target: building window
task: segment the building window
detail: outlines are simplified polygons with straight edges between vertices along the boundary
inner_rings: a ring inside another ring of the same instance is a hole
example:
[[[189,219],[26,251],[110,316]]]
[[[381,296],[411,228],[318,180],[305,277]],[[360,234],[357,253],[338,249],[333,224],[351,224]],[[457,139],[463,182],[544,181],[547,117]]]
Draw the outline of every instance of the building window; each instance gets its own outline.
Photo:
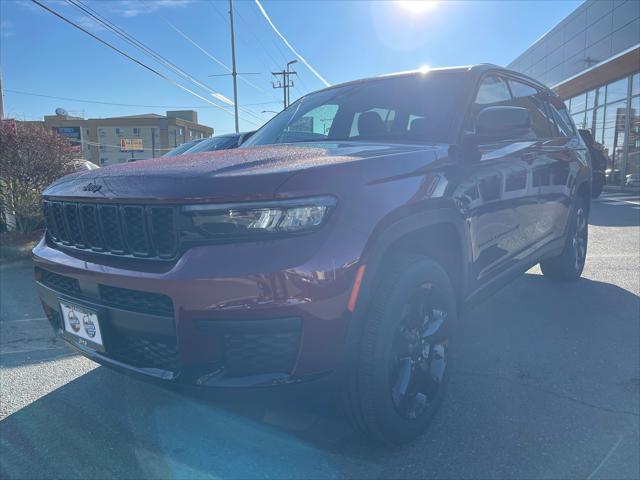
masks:
[[[638,94],[632,98],[629,112],[630,120],[630,128],[627,161],[627,165],[625,179],[625,185],[629,185],[635,181],[637,185],[640,173],[640,91],[636,90]],[[634,78],[637,83],[640,79],[637,73]]]
[[[100,165],[103,166],[107,164],[108,163],[108,159],[103,157],[101,157],[99,161],[100,161]]]
[[[137,137],[139,137],[141,134],[141,129],[137,127],[134,127],[133,130],[133,135]]]
[[[178,134],[182,136],[184,135],[184,130],[181,126],[179,129],[178,127]]]
[[[123,129],[117,127],[116,126],[115,131],[116,136],[123,136],[124,134],[124,133]]]
[[[99,137],[103,137],[106,136],[106,133],[104,129],[100,128],[98,128],[98,135]]]
[[[99,147],[100,152],[101,151],[105,151],[106,150],[106,146],[101,144]]]
[[[606,102],[608,103],[626,98],[628,93],[628,82],[629,78],[624,78],[608,84],[606,92]]]

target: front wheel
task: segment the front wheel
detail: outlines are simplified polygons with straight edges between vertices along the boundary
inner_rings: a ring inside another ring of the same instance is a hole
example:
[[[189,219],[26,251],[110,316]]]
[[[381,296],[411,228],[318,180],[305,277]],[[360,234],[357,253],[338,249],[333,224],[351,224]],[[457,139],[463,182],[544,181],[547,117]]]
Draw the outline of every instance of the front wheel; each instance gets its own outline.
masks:
[[[575,203],[574,209],[570,223],[568,235],[564,250],[560,255],[540,262],[540,266],[544,275],[556,280],[565,281],[575,281],[580,277],[584,268],[587,253],[588,235],[588,212],[585,200],[581,197],[577,197]]]
[[[347,408],[355,424],[369,439],[381,444],[398,444],[408,442],[424,432],[443,399],[450,374],[450,353],[452,328],[456,321],[456,304],[454,292],[446,271],[435,261],[420,257],[406,257],[398,258],[381,274],[385,277],[375,293],[363,331],[358,358],[348,385]]]

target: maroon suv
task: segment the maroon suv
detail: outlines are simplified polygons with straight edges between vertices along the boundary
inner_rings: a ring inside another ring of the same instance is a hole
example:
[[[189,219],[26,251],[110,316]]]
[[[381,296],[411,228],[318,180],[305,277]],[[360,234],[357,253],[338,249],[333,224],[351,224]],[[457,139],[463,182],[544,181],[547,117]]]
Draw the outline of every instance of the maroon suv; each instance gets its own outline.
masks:
[[[544,274],[558,280],[578,279],[585,263],[591,178],[588,153],[562,102],[548,88],[522,75],[489,65],[400,74],[351,82],[306,95],[275,117],[239,149],[163,158],[79,173],[61,179],[43,192],[47,234],[33,251],[37,282],[44,309],[55,330],[83,355],[110,367],[175,384],[227,388],[276,386],[327,378],[338,379],[355,424],[372,438],[386,442],[404,442],[423,432],[442,400],[448,377],[452,335],[463,308],[540,262]]]

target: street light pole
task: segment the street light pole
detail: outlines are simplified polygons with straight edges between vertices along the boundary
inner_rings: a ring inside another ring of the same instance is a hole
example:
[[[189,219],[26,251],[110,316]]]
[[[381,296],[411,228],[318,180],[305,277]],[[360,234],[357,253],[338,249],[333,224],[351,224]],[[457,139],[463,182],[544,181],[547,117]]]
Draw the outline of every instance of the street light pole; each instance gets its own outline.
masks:
[[[239,134],[239,123],[238,108],[237,85],[237,74],[236,65],[235,46],[234,31],[233,8],[233,0],[229,0],[229,9],[230,23],[231,41],[232,63],[233,92],[234,90],[234,103],[235,125],[235,132]]]
[[[285,87],[286,97],[286,102],[285,100],[286,107],[288,107],[290,103],[290,87],[289,80],[290,70],[290,66],[298,62],[298,60],[293,60],[289,62],[288,62],[286,66],[286,78],[285,82],[286,88]]]

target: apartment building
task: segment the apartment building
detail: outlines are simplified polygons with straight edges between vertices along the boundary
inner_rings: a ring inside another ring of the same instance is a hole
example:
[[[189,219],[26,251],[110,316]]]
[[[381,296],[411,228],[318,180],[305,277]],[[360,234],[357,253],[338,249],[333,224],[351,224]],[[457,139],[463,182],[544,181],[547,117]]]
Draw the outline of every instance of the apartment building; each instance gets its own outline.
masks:
[[[195,139],[213,136],[214,129],[198,123],[197,112],[191,110],[177,111],[167,111],[166,115],[150,114],[105,118],[86,119],[70,116],[63,109],[58,109],[55,115],[46,115],[41,123],[69,139],[78,157],[87,159],[98,165],[103,166],[137,160],[155,158],[183,143]],[[127,150],[121,146],[124,139],[128,145],[135,145],[137,150]]]

